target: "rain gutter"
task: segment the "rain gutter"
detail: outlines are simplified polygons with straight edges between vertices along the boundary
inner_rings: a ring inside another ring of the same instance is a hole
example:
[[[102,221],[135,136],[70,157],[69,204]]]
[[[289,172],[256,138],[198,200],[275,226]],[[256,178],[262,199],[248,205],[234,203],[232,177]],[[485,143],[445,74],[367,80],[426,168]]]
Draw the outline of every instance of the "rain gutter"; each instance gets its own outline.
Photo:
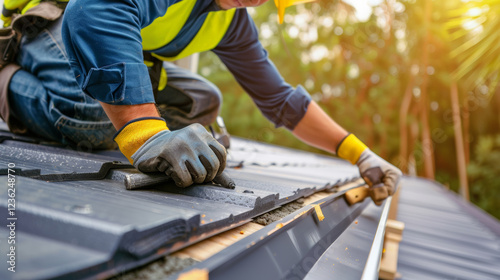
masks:
[[[271,224],[226,248],[208,259],[183,271],[169,279],[188,279],[192,276],[200,277],[200,273],[205,275],[206,279],[214,280],[255,279],[303,279],[321,256],[365,209],[372,201],[368,199],[350,207],[344,199],[344,193],[349,190],[361,186],[361,184],[343,190],[296,211],[286,217]]]
[[[373,241],[372,246],[369,253],[362,276],[361,280],[374,280],[378,279],[380,263],[383,249],[384,240],[386,225],[388,218],[392,197],[388,197],[384,202],[384,206],[379,222]]]

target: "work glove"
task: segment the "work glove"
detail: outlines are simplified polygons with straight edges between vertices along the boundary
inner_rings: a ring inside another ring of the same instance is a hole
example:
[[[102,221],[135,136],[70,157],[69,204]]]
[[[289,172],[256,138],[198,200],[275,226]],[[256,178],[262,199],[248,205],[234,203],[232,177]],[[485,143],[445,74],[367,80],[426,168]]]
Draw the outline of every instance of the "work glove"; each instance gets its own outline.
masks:
[[[397,168],[374,153],[364,144],[352,134],[348,134],[341,142],[337,148],[337,155],[342,158],[348,160],[353,164],[357,164],[361,175],[369,187],[369,194],[376,205],[381,205],[386,198],[396,192],[400,177],[402,176],[402,172]]]
[[[204,183],[213,181],[227,188],[234,188],[234,183],[228,176],[223,174],[226,162],[226,149],[219,143],[199,124],[193,124],[179,130],[173,131],[168,130],[165,121],[160,118],[141,118],[128,123],[117,134],[115,139],[121,151],[140,172],[161,172],[172,178],[178,187],[186,187],[196,183]]]

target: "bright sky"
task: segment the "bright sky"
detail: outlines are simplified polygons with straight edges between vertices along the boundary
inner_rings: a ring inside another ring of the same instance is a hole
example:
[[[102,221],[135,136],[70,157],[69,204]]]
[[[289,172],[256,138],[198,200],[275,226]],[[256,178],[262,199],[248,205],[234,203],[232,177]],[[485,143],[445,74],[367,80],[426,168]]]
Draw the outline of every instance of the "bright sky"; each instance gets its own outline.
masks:
[[[356,17],[361,21],[367,21],[370,16],[372,12],[372,7],[378,5],[382,3],[382,0],[343,0],[343,2],[347,3],[354,7],[356,10]]]

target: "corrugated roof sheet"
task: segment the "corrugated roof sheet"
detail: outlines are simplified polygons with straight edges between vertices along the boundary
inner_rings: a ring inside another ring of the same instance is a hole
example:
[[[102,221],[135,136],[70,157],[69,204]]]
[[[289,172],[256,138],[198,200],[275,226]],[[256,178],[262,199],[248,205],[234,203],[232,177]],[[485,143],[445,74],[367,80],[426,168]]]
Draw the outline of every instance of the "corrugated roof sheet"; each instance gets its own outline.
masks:
[[[474,205],[465,202],[455,194],[435,182],[416,178],[405,178],[401,190],[398,213],[398,220],[405,222],[405,227],[399,253],[398,270],[402,275],[402,279],[475,279],[479,280],[500,279],[500,223],[492,217],[478,209]]]

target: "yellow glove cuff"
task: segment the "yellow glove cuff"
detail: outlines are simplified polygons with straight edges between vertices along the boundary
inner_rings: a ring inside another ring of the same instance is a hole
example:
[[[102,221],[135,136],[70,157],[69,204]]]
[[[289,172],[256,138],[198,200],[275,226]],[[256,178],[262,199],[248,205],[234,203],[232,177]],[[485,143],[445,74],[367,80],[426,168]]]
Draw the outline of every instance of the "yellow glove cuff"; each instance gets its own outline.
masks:
[[[352,134],[349,134],[349,135],[345,137],[339,145],[337,149],[337,155],[341,158],[345,159],[349,161],[353,164],[356,164],[361,154],[367,147],[364,143],[360,141],[357,137]]]
[[[164,120],[158,118],[152,119],[139,119],[131,122],[125,125],[117,134],[113,140],[118,144],[120,150],[127,158],[129,162],[133,164],[131,157],[147,140],[159,132],[165,130],[169,130]]]

